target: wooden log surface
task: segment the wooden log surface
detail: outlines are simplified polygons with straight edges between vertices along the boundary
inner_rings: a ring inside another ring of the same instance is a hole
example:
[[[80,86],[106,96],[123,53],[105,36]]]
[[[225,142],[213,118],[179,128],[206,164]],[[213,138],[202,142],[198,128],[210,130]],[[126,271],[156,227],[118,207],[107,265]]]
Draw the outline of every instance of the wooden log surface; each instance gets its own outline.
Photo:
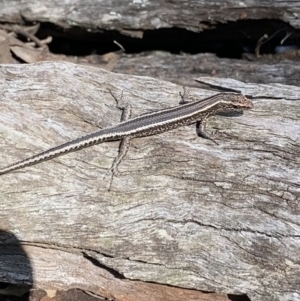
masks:
[[[195,294],[201,291],[225,294],[246,294],[252,300],[296,300],[300,298],[299,281],[299,268],[300,229],[299,221],[300,173],[299,145],[300,141],[300,88],[295,86],[247,84],[232,79],[197,78],[202,83],[217,88],[236,90],[253,97],[254,108],[240,116],[231,117],[217,116],[210,119],[208,127],[218,131],[217,139],[219,146],[196,136],[194,126],[183,127],[160,135],[132,140],[131,148],[119,168],[120,174],[114,178],[110,192],[108,191],[109,169],[118,152],[119,142],[105,143],[69,154],[0,177],[0,229],[14,234],[26,252],[32,265],[32,282],[40,287],[61,289],[76,287],[119,300],[138,300],[131,297],[124,297],[137,282],[146,287],[141,289],[144,300],[178,300],[158,293],[151,299],[144,290],[159,284],[166,288],[185,288],[187,294]],[[59,62],[47,62],[30,65],[2,65],[0,71],[0,132],[1,166],[12,163],[69,140],[119,122],[120,113],[110,92],[133,106],[133,116],[178,104],[183,87],[172,83],[151,78],[111,73],[100,69]],[[188,100],[203,98],[218,93],[212,89],[187,88]],[[0,281],[20,282],[12,252],[10,264],[11,273],[0,274]],[[12,243],[0,238],[0,262],[10,257],[3,250]],[[31,282],[25,274],[21,282]],[[84,280],[83,270],[87,275],[88,281]]]
[[[230,78],[249,83],[278,83],[290,85],[299,85],[299,80],[300,68],[299,64],[292,60],[276,60],[277,56],[270,57],[266,56],[254,61],[236,59],[218,58],[215,54],[205,53],[194,55],[171,55],[167,53],[159,52],[154,53],[129,55],[122,55],[119,61],[113,70],[114,72],[138,75],[145,75],[173,82],[182,85],[188,86],[201,87],[201,85],[192,79],[195,77],[208,76],[218,78]]]
[[[51,23],[59,27],[70,28],[79,27],[83,30],[95,32],[112,30],[116,33],[132,36],[140,39],[147,30],[153,30],[161,28],[185,29],[197,32],[206,31],[208,33],[216,26],[229,21],[271,19],[276,21],[264,24],[262,33],[258,34],[259,23],[250,24],[244,27],[240,36],[228,26],[223,46],[231,43],[232,39],[236,42],[240,39],[240,45],[234,49],[242,45],[245,49],[240,51],[245,53],[266,33],[271,37],[275,36],[279,39],[278,44],[297,46],[297,30],[299,26],[299,7],[296,2],[280,1],[254,1],[245,3],[236,1],[202,1],[142,2],[130,3],[126,1],[93,1],[73,0],[71,4],[65,1],[42,2],[37,0],[33,1],[14,1],[0,0],[0,22],[5,23],[20,24],[25,20],[31,22],[44,24]],[[200,86],[195,82],[191,81],[192,77],[204,76],[227,77],[247,82],[266,83],[277,83],[297,85],[299,81],[299,65],[287,59],[299,61],[299,50],[269,56],[265,55],[260,58],[240,59],[217,58],[214,54],[202,53],[195,55],[179,55],[157,52],[137,54],[135,49],[134,54],[123,55],[113,71],[117,72],[150,76],[189,86]],[[42,60],[58,60],[87,61],[87,57],[61,57],[47,52],[43,53],[36,50],[32,51],[37,55],[30,55],[21,47],[24,52],[20,59],[31,62]],[[99,59],[99,55],[90,55],[95,58],[93,65]],[[210,38],[216,43],[217,37],[212,34]],[[16,45],[11,46],[11,50],[16,54]],[[201,42],[209,43],[209,36]],[[71,33],[67,38],[76,39]],[[213,47],[206,51],[217,51]],[[192,40],[191,45],[197,42],[199,40]],[[150,43],[155,44],[155,37]],[[281,24],[279,20],[287,22]],[[62,35],[58,31],[55,35]],[[255,29],[250,29],[255,24]],[[113,44],[110,40],[108,44]],[[289,33],[293,33],[290,37]]]
[[[263,1],[255,0],[251,1],[238,1],[234,0],[220,1],[181,1],[177,0],[171,1],[120,1],[112,0],[108,1],[82,0],[64,1],[55,0],[47,2],[39,0],[29,1],[7,0],[1,0],[0,20],[3,22],[12,22],[19,23],[25,21],[32,21],[49,22],[67,28],[78,26],[84,27],[90,29],[96,29],[115,30],[135,36],[140,35],[135,30],[140,30],[175,27],[182,28],[198,32],[207,27],[207,22],[212,24],[223,23],[231,21],[250,19],[278,19],[288,23],[296,28],[300,27],[299,15],[300,11],[298,1]]]

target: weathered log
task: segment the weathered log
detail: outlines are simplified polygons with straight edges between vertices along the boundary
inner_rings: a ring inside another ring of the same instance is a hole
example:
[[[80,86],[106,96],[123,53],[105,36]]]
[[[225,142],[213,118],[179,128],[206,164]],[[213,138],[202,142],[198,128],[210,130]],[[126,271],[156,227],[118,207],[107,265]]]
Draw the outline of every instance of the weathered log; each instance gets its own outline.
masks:
[[[269,22],[262,34],[269,34],[269,38],[274,35],[285,45],[291,38],[289,33],[298,34],[294,30],[299,28],[299,7],[296,2],[282,1],[253,1],[245,3],[238,1],[192,1],[151,2],[105,1],[92,1],[74,0],[71,5],[65,1],[14,1],[0,0],[0,21],[19,24],[25,20],[32,22],[48,22],[64,28],[70,28],[79,27],[88,31],[111,30],[118,33],[140,38],[146,30],[153,30],[161,28],[169,28],[186,29],[196,32],[200,32],[229,21],[270,19],[276,20],[274,27]],[[258,61],[252,61],[218,58],[211,54],[181,55],[152,53],[148,55],[123,56],[114,71],[139,75],[146,75],[186,85],[197,85],[190,80],[195,76],[205,76],[228,77],[248,82],[265,83],[277,83],[297,85],[299,81],[299,65],[285,60],[281,61],[275,56],[271,58],[262,58]],[[35,62],[39,60],[62,60],[61,56],[45,52],[25,48],[18,45],[11,45],[11,49],[18,57],[27,62]],[[246,42],[241,38],[240,44],[247,48],[247,36],[250,28],[245,27],[241,36],[246,38]],[[294,59],[298,60],[300,51],[293,51]],[[252,41],[259,40],[260,36],[250,34]],[[240,39],[239,35],[234,35],[235,42]],[[289,54],[283,54],[284,58],[289,58]],[[226,40],[234,38],[229,34]],[[77,58],[64,58],[76,61]],[[276,23],[280,20],[287,24]],[[218,37],[213,37],[215,43]],[[292,44],[297,42],[292,40]]]
[[[117,1],[73,0],[71,5],[69,1],[33,1],[1,0],[0,20],[3,22],[12,22],[19,23],[25,21],[49,22],[67,28],[78,26],[90,29],[95,29],[116,30],[134,36],[138,36],[142,33],[136,31],[161,28],[185,28],[197,32],[208,26],[207,23],[214,24],[247,19],[278,19],[286,22],[296,28],[300,27],[299,15],[300,11],[298,1],[264,1],[254,0],[250,2],[243,2],[234,0],[222,1],[182,1],[178,0],[170,1],[155,1],[151,2],[129,1]]]
[[[238,117],[215,116],[209,120],[208,127],[216,129],[219,146],[196,136],[194,126],[185,127],[155,136],[131,140],[131,148],[119,167],[120,174],[113,179],[111,191],[108,191],[109,175],[105,177],[118,151],[118,142],[105,143],[59,157],[0,177],[0,229],[14,234],[30,260],[34,273],[21,281],[18,277],[16,259],[2,250],[15,243],[0,238],[0,261],[9,260],[5,273],[0,273],[0,281],[31,282],[41,288],[66,289],[75,287],[118,300],[178,300],[174,297],[183,287],[191,300],[201,300],[200,291],[228,294],[247,294],[251,300],[297,300],[300,296],[299,284],[300,212],[300,155],[299,151],[300,135],[300,88],[294,86],[247,84],[228,79],[199,78],[200,83],[238,91],[253,97],[254,109]],[[49,62],[31,65],[2,65],[0,71],[0,131],[1,167],[77,137],[118,122],[121,115],[110,92],[133,106],[133,116],[147,112],[177,105],[183,88],[175,84],[147,77],[130,76],[73,64]],[[188,88],[187,99],[204,98],[217,92],[210,89]],[[220,300],[226,300],[226,296],[217,295]],[[133,291],[140,291],[134,299]]]
[[[201,87],[198,83],[192,80],[193,77],[207,76],[219,78],[230,78],[249,83],[279,83],[289,85],[298,85],[300,80],[300,66],[292,60],[279,60],[275,62],[276,56],[271,59],[266,56],[258,60],[250,61],[237,59],[217,58],[214,54],[180,55],[171,55],[167,53],[159,53],[155,53],[138,55],[123,55],[116,66],[112,71],[123,73],[138,75],[145,75],[150,76],[164,80],[171,81],[175,83],[188,86]]]

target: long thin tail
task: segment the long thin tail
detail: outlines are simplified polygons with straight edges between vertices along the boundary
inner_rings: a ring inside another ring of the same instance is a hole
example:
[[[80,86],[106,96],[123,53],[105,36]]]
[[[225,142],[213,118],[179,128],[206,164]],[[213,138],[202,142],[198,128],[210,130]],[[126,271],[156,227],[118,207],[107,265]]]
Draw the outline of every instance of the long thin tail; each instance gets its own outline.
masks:
[[[114,140],[105,138],[105,132],[106,131],[102,130],[95,133],[73,140],[55,147],[49,149],[45,151],[26,159],[22,160],[0,169],[0,175],[2,175],[25,167],[34,165],[44,161],[52,159],[52,158],[84,148],[110,140]]]

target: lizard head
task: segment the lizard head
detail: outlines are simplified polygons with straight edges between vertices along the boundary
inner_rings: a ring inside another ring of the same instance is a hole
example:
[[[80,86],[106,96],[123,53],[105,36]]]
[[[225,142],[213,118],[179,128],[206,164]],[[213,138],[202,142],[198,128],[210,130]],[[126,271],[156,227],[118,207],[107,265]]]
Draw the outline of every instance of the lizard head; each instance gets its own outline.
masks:
[[[228,109],[233,110],[239,110],[237,111],[243,110],[247,110],[253,108],[253,103],[246,97],[242,94],[240,94],[228,93],[224,94],[224,101],[227,105]]]

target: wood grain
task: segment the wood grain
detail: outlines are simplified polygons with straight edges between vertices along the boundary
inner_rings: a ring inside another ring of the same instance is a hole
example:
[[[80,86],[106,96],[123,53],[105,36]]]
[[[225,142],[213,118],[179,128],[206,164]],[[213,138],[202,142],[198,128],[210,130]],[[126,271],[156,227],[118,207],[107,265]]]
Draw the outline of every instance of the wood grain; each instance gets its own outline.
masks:
[[[292,4],[288,1],[264,1],[254,0],[250,2],[246,2],[233,0],[221,1],[186,1],[175,0],[173,1],[122,1],[112,0],[106,1],[84,0],[62,1],[56,0],[47,2],[37,0],[33,1],[1,0],[0,3],[1,7],[0,18],[3,23],[7,21],[19,23],[25,20],[30,21],[34,21],[49,22],[66,28],[70,28],[76,26],[83,26],[89,29],[95,29],[116,30],[132,36],[137,36],[136,30],[141,31],[147,29],[170,28],[174,27],[179,28],[185,28],[197,32],[207,27],[207,23],[214,24],[247,19],[279,19],[288,23],[298,29],[300,25],[299,17],[300,11],[299,1],[293,1]]]
[[[246,294],[252,300],[295,300],[300,297],[298,281],[299,269],[300,227],[299,223],[300,173],[299,145],[300,141],[300,123],[299,88],[295,86],[247,84],[227,79],[197,78],[201,82],[215,87],[229,88],[253,97],[254,109],[238,117],[218,116],[211,118],[208,127],[217,130],[219,146],[196,136],[194,126],[184,127],[161,135],[133,140],[129,151],[119,168],[121,174],[114,179],[111,193],[107,191],[109,176],[105,177],[118,151],[118,142],[101,144],[0,177],[0,229],[13,234],[24,249],[33,267],[32,282],[40,287],[65,288],[76,287],[96,293],[102,291],[102,281],[83,281],[82,272],[90,273],[87,279],[93,279],[96,273],[109,270],[112,278],[144,283],[154,283],[193,290],[226,294]],[[96,130],[119,121],[120,113],[108,90],[132,105],[134,116],[154,110],[177,105],[182,87],[172,83],[151,78],[110,73],[104,70],[64,63],[47,62],[33,65],[2,65],[0,71],[0,132],[1,166],[14,162],[58,144]],[[188,99],[204,98],[217,92],[207,89],[188,88]],[[27,282],[26,277],[19,280],[18,272],[0,273],[0,281]],[[9,258],[4,246],[17,244],[1,238],[0,261]],[[16,272],[18,267],[11,256],[8,268]],[[115,300],[132,300],[124,293]]]
[[[218,58],[215,54],[204,53],[193,55],[170,55],[169,53],[158,52],[154,53],[147,53],[132,55],[122,55],[122,56],[113,71],[119,73],[124,73],[134,75],[145,75],[187,86],[203,87],[191,78],[200,77],[229,78],[249,83],[265,84],[276,83],[298,86],[299,82],[300,66],[295,61],[289,60],[276,60],[276,55],[271,59],[265,57],[258,60],[252,61],[237,59]]]

